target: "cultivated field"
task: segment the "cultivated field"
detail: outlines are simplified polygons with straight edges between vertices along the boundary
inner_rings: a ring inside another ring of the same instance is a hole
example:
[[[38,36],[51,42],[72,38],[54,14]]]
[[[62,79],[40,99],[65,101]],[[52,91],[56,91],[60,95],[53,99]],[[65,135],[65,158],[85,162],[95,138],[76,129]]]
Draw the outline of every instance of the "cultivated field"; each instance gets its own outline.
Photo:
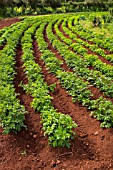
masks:
[[[113,149],[112,145],[113,139],[113,18],[106,13],[79,13],[77,14],[65,14],[41,16],[34,16],[24,17],[20,19],[0,20],[0,58],[1,62],[0,69],[1,78],[0,87],[0,100],[1,98],[0,108],[1,134],[0,139],[2,148],[0,152],[1,156],[0,165],[4,170],[22,170],[26,169],[39,170],[59,170],[78,170],[113,170]]]

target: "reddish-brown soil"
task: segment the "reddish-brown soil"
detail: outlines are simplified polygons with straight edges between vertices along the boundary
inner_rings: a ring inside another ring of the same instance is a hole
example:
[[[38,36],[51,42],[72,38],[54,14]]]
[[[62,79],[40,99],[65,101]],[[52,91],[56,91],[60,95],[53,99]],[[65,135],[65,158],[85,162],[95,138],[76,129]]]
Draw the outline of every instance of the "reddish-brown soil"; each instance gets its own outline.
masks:
[[[0,20],[0,29],[1,29],[8,26],[13,25],[11,24],[21,21],[17,18],[10,18],[8,19]]]
[[[48,145],[47,137],[44,137],[42,129],[40,113],[36,113],[30,105],[32,98],[29,94],[26,94],[24,90],[19,86],[20,81],[23,81],[24,84],[29,83],[22,67],[23,64],[21,60],[22,50],[20,46],[17,47],[16,54],[16,60],[15,69],[17,73],[14,80],[15,91],[20,94],[18,97],[22,105],[23,103],[27,111],[30,113],[26,115],[25,125],[26,124],[28,128],[27,130],[23,129],[17,134],[10,133],[9,135],[2,135],[2,127],[0,130],[0,170],[53,170],[113,170],[113,129],[101,129],[99,121],[95,119],[90,117],[90,112],[84,107],[78,103],[73,103],[71,98],[64,88],[62,88],[59,82],[56,77],[48,72],[44,63],[40,58],[41,54],[38,48],[36,41],[33,41],[33,46],[35,61],[37,63],[41,66],[44,77],[44,81],[49,85],[56,82],[57,84],[54,93],[49,93],[53,98],[52,102],[55,108],[59,111],[65,114],[69,114],[73,119],[73,120],[77,122],[78,126],[75,130],[77,134],[73,141],[71,143],[71,149],[63,148],[53,148]]]

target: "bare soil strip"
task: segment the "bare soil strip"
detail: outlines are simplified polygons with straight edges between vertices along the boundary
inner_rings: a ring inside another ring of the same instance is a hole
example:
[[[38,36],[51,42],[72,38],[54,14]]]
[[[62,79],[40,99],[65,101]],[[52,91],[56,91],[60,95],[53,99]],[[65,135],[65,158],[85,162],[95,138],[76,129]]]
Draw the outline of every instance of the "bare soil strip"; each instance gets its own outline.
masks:
[[[42,161],[41,157],[39,160],[40,155],[39,154],[42,150],[43,146],[47,147],[47,140],[44,138],[40,121],[41,121],[39,114],[35,114],[35,112],[30,106],[30,102],[32,101],[32,97],[31,96],[26,94],[24,91],[19,85],[21,81],[25,84],[29,82],[28,81],[22,67],[23,64],[21,60],[22,51],[21,46],[17,48],[15,69],[17,73],[14,80],[15,92],[19,94],[18,98],[20,99],[21,104],[23,104],[28,112],[30,113],[26,115],[25,125],[26,123],[27,127],[27,130],[23,129],[20,133],[16,134],[11,133],[8,135],[2,135],[2,127],[0,130],[0,140],[1,144],[0,157],[0,165],[1,169],[8,170],[12,170],[19,169],[17,170],[31,169],[31,166],[34,170],[36,168],[45,167],[44,161]]]
[[[10,19],[6,19],[0,20],[0,29],[4,29],[2,28],[7,27],[17,22],[20,22],[20,19],[16,18],[8,18]]]

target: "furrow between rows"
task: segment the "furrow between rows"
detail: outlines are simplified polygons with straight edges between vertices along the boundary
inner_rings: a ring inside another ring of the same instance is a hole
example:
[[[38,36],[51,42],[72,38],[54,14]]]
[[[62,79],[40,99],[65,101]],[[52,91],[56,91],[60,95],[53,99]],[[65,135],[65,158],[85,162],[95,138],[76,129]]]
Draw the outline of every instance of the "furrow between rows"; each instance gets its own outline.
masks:
[[[70,141],[74,135],[75,134],[73,130],[77,125],[75,123],[69,115],[65,115],[61,113],[56,111],[56,110],[52,104],[51,100],[52,98],[49,93],[49,91],[54,91],[54,84],[48,86],[46,82],[44,82],[43,75],[41,72],[41,68],[40,67],[35,61],[35,57],[33,53],[33,41],[32,37],[36,28],[35,24],[34,26],[25,32],[23,37],[22,38],[21,43],[22,41],[22,48],[23,52],[22,59],[24,62],[23,66],[25,67],[24,70],[24,71],[27,75],[28,79],[28,84],[22,84],[21,82],[21,85],[27,93],[28,93],[33,97],[33,101],[31,102],[31,106],[37,111],[39,112],[41,116],[44,133],[44,135],[47,135],[48,137],[49,145],[50,143],[53,147],[60,146],[65,146],[69,147],[70,145]],[[46,23],[45,21],[44,25]],[[36,29],[39,30],[39,29],[40,28]]]
[[[55,89],[53,93],[51,91],[50,93],[53,97],[52,101],[55,106],[56,109],[60,111],[62,110],[62,113],[66,114],[67,113],[71,116],[73,115],[74,120],[79,124],[81,122],[78,122],[79,120],[77,122],[76,117],[76,116],[79,117],[81,113],[77,114],[79,111],[80,109],[82,113],[81,115],[87,112],[88,112],[87,109],[77,102],[75,103],[72,102],[72,98],[67,91],[63,88],[62,87],[60,84],[59,80],[58,79],[54,74],[50,73],[49,72],[46,67],[46,65],[42,59],[41,58],[42,53],[40,51],[38,47],[38,45],[35,39],[33,42],[34,49],[34,53],[36,64],[37,62],[40,66],[42,70],[42,74],[43,72],[45,82],[47,82],[48,86],[54,83],[56,83],[56,85]],[[88,119],[91,119],[89,115],[88,114]],[[56,98],[57,100],[57,101],[55,100]],[[58,107],[56,107],[57,106],[58,104]],[[72,110],[71,108],[72,106]]]
[[[77,136],[75,139],[76,142],[79,141],[84,153],[85,151],[86,146],[88,150],[88,153],[87,153],[90,157],[90,159],[94,159],[96,153],[95,152],[95,148],[92,147],[93,143],[92,142],[92,138],[87,137],[95,133],[96,130],[99,130],[99,122],[89,116],[90,112],[91,111],[88,111],[86,107],[84,107],[80,104],[78,102],[74,103],[72,102],[72,98],[66,90],[61,86],[59,81],[56,77],[56,76],[48,72],[48,71],[44,62],[41,58],[42,53],[40,51],[37,43],[35,39],[33,42],[34,55],[35,57],[35,62],[39,64],[42,70],[42,74],[44,75],[44,81],[47,82],[48,86],[54,83],[56,83],[56,86],[54,92],[50,92],[50,95],[53,97],[52,102],[52,103],[57,111],[65,114],[69,114],[77,123],[78,124],[78,128],[76,128]],[[82,139],[86,140],[85,141],[83,145],[81,145]],[[76,147],[73,141],[71,146]],[[96,138],[95,140],[95,145],[96,143]],[[90,146],[87,146],[88,144]],[[96,127],[95,125],[96,123]],[[79,152],[81,152],[80,150]]]

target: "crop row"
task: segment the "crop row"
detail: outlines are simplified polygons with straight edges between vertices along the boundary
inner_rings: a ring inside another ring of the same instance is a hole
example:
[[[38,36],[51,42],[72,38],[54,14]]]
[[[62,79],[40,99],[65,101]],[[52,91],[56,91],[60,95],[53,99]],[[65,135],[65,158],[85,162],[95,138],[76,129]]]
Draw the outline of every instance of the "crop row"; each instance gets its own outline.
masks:
[[[65,59],[67,63],[67,65],[71,68],[73,68],[74,73],[82,77],[88,81],[91,82],[89,83],[96,86],[101,90],[99,91],[103,91],[106,96],[108,96],[113,97],[113,88],[112,79],[107,77],[107,76],[100,74],[102,73],[96,70],[91,70],[87,68],[89,66],[89,62],[85,59],[76,54],[68,49],[69,47],[68,45],[64,44],[60,41],[58,39],[53,33],[52,31],[52,27],[53,23],[50,23],[47,28],[48,32],[48,36],[54,48],[56,48]],[[54,28],[61,39],[66,42],[69,39],[62,35],[58,28],[58,27],[57,23],[54,27]]]
[[[45,132],[44,134],[49,136],[49,143],[53,145],[54,147],[57,146],[65,146],[65,144],[68,148],[70,145],[70,139],[72,139],[75,134],[73,130],[77,125],[72,120],[70,116],[59,113],[58,114],[52,105],[51,101],[52,97],[49,94],[49,89],[55,90],[53,89],[54,85],[53,85],[49,87],[47,85],[43,80],[43,76],[42,76],[40,67],[35,63],[32,48],[32,40],[31,36],[33,36],[35,30],[40,23],[36,23],[36,20],[32,21],[32,22],[28,20],[27,22],[23,21],[25,22],[20,26],[19,24],[19,32],[15,27],[15,31],[7,37],[7,43],[3,50],[1,52],[2,65],[0,68],[1,74],[2,72],[1,85],[1,100],[4,102],[1,102],[0,109],[1,114],[0,117],[1,126],[4,128],[4,133],[6,134],[12,131],[17,132],[18,130],[19,132],[22,127],[26,127],[24,124],[25,114],[26,113],[24,106],[20,105],[20,101],[16,98],[17,94],[15,93],[14,84],[13,86],[14,75],[16,74],[14,70],[15,60],[14,61],[16,47],[19,43],[19,41],[24,31],[24,35],[21,41],[24,54],[23,54],[22,58],[24,62],[25,71],[28,77],[29,83],[28,85],[23,85],[24,89],[31,94],[34,98],[32,104],[32,105],[36,111],[37,110],[41,113],[42,117],[43,129]],[[25,31],[31,24],[32,26],[26,31]]]
[[[1,64],[0,67],[1,78],[0,87],[1,91],[0,96],[2,102],[0,104],[0,113],[1,111],[0,118],[1,125],[4,129],[4,133],[6,134],[10,132],[11,131],[20,131],[21,127],[25,126],[24,125],[23,121],[24,123],[25,116],[24,116],[26,112],[24,106],[22,106],[17,98],[17,94],[15,93],[15,89],[13,83],[15,74],[16,74],[14,70],[15,60],[14,58],[16,54],[15,55],[15,50],[17,46],[19,43],[19,39],[21,38],[22,34],[29,26],[29,22],[26,22],[21,25],[19,31],[18,28],[9,36],[7,38],[7,43],[6,45],[0,53]]]
[[[77,126],[76,125],[72,120],[70,116],[59,113],[55,110],[51,102],[52,97],[50,96],[49,91],[49,90],[53,88],[54,91],[54,84],[50,85],[50,87],[44,82],[43,77],[40,66],[35,62],[35,59],[33,53],[33,47],[32,43],[33,41],[32,36],[33,36],[37,26],[34,25],[26,31],[23,36],[21,41],[22,47],[23,52],[22,59],[24,63],[23,67],[25,68],[24,70],[28,78],[28,84],[24,85],[21,84],[26,92],[32,95],[33,99],[32,103],[31,104],[33,108],[37,111],[41,113],[42,123],[43,125],[44,135],[48,135],[49,145],[50,143],[53,147],[58,146],[65,146],[69,147],[70,145],[70,139],[72,139],[74,132],[73,133],[73,128]],[[39,29],[39,28],[37,29],[38,31]],[[37,39],[39,37],[38,35]]]
[[[21,28],[21,27],[23,23],[24,22],[20,22],[13,24],[10,26],[5,28],[0,31],[0,46],[4,45],[9,37],[10,37],[12,33],[16,31],[20,28]]]
[[[17,24],[14,24],[14,30],[16,31],[9,31],[10,32],[8,36],[6,36],[5,42],[6,40],[6,44],[3,49],[3,50],[0,51],[0,61],[1,59],[0,72],[1,77],[0,86],[0,91],[1,89],[0,98],[1,102],[0,103],[0,123],[4,130],[3,133],[7,134],[8,133],[11,131],[12,131],[16,132],[21,130],[22,127],[27,127],[24,125],[25,115],[27,112],[24,107],[25,106],[21,105],[19,99],[17,98],[18,94],[15,93],[15,88],[13,84],[16,72],[15,71],[15,63],[16,47],[19,45],[20,41],[21,38],[25,30],[27,30],[33,23],[37,23],[37,18],[34,20],[32,20],[28,18],[29,19],[25,19],[21,24],[20,22],[18,27]],[[12,30],[13,26],[12,25],[11,30]]]
[[[113,126],[113,106],[111,102],[109,101],[108,101],[102,97],[96,100],[91,100],[92,93],[91,95],[90,89],[89,91],[88,89],[88,82],[84,82],[83,78],[76,75],[71,72],[68,72],[64,71],[61,69],[62,61],[56,58],[54,54],[49,50],[48,49],[48,44],[45,42],[43,33],[45,28],[46,27],[42,24],[38,30],[37,33],[37,37],[38,37],[37,41],[40,49],[42,53],[41,59],[43,59],[50,72],[51,72],[56,75],[59,79],[63,87],[65,87],[65,88],[73,98],[74,101],[78,100],[78,101],[82,103],[83,105],[88,107],[88,109],[94,110],[93,113],[97,119],[101,120],[104,123],[101,123],[101,126],[105,127],[109,127]],[[48,32],[49,28],[47,26],[47,35],[50,39],[52,37],[50,34],[51,30],[49,31]],[[55,46],[55,48],[58,43],[58,41],[54,39],[52,42],[53,46]],[[49,25],[51,24],[51,27],[52,25],[49,21]],[[61,48],[61,46],[59,46],[60,50]],[[61,49],[63,50],[65,49],[63,48]],[[44,49],[43,47],[44,44]]]
[[[79,35],[87,41],[87,40],[91,42],[93,42],[103,48],[107,49],[112,52],[113,52],[113,39],[109,37],[105,37],[104,34],[100,34],[99,32],[99,34],[95,33],[90,29],[90,30],[86,28],[83,27],[78,20],[78,18],[81,16],[74,17],[75,20],[74,21],[74,26],[72,27],[70,27],[70,29]]]
[[[60,22],[60,21],[59,19],[58,23],[54,24],[56,25],[55,28],[56,26],[57,35],[68,45],[73,49],[75,53],[82,55],[88,63],[88,65],[94,67],[94,69],[98,70],[102,72],[103,75],[104,73],[107,77],[111,77],[112,79],[113,75],[113,66],[109,65],[108,66],[105,62],[104,64],[99,58],[98,60],[98,56],[90,54],[88,54],[88,50],[81,45],[82,44],[76,43],[78,42],[73,43],[73,40],[68,38],[62,34],[58,28],[58,26]],[[69,33],[69,31],[66,31],[66,33]]]
[[[73,31],[72,32],[73,29],[72,22],[71,18],[72,20],[71,16],[67,21],[67,19],[63,21],[65,22],[62,23],[62,27],[65,32],[68,33],[68,34],[70,37],[71,38],[77,42],[78,43],[82,45],[83,45],[88,48],[95,53],[102,56],[104,58],[112,63],[113,63],[113,54],[109,54],[109,55],[105,53],[105,50],[104,50],[97,45],[99,44],[91,44],[86,41],[82,40],[82,39],[77,37],[76,33]],[[68,25],[68,29],[67,27]]]

